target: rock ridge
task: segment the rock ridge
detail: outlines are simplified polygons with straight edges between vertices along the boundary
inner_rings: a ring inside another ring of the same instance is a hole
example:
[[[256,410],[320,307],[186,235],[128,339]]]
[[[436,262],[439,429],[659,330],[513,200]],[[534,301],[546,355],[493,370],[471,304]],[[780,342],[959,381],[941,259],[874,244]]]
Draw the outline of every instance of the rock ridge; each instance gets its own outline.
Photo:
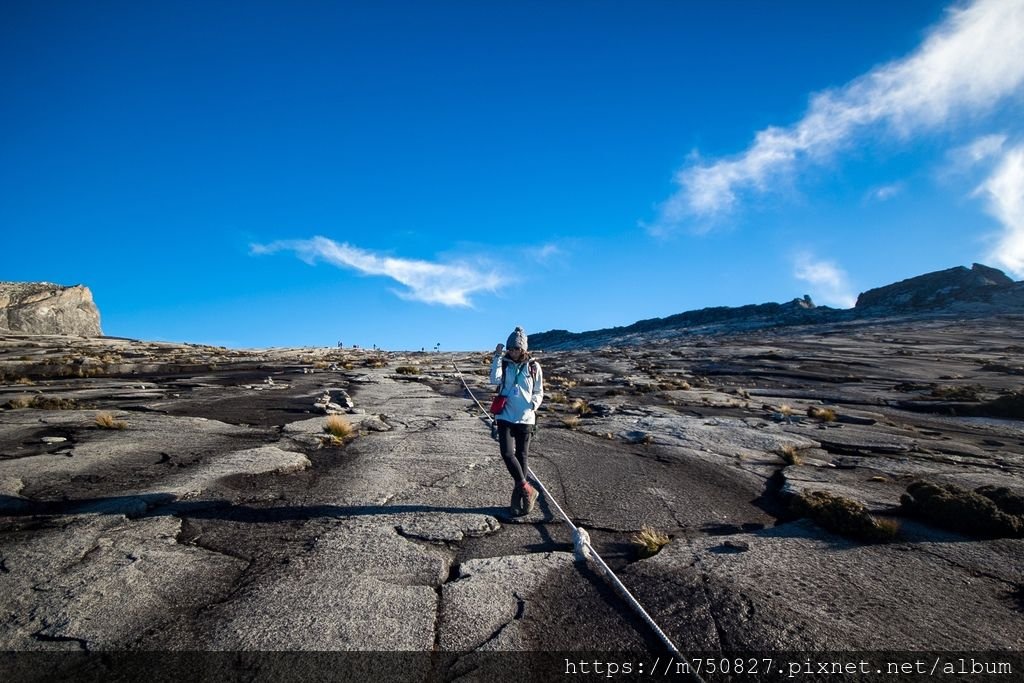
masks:
[[[644,319],[629,325],[576,333],[560,329],[531,334],[531,347],[540,350],[594,348],[606,345],[635,345],[687,335],[733,333],[790,326],[867,321],[896,316],[926,318],[953,315],[971,317],[1024,312],[1024,281],[1017,283],[998,269],[976,263],[970,268],[960,266],[921,275],[861,293],[853,309],[840,309],[815,305],[808,295],[783,304],[773,303],[752,304],[736,307],[719,306],[685,312],[661,318]]]

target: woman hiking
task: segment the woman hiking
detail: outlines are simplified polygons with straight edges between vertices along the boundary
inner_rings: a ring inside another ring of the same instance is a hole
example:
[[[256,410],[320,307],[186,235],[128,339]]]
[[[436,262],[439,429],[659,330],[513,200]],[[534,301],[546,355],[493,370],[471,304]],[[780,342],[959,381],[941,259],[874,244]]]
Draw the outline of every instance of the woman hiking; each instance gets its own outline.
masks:
[[[529,443],[536,420],[536,412],[543,400],[543,376],[539,363],[529,356],[527,335],[521,327],[516,327],[507,340],[504,357],[502,344],[497,344],[491,364],[490,383],[499,386],[499,398],[494,406],[498,430],[500,453],[507,468],[515,483],[511,499],[512,514],[518,516],[525,515],[532,511],[539,493],[527,480],[528,466],[527,462]],[[504,404],[499,406],[501,396],[505,399]]]

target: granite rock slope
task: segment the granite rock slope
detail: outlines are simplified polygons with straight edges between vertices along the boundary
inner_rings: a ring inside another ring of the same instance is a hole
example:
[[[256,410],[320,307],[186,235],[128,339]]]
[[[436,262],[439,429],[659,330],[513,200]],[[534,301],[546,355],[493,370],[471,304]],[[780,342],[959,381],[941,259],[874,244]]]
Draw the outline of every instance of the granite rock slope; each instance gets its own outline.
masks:
[[[509,515],[510,482],[484,420],[459,379],[485,399],[489,354],[388,353],[303,348],[252,352],[122,340],[0,336],[0,484],[0,644],[7,650],[430,652],[405,679],[449,679],[465,674],[499,651],[659,652],[658,639],[589,566],[573,562],[571,533],[547,498],[526,518]],[[637,346],[539,354],[548,387],[530,467],[673,641],[686,651],[1024,648],[1022,537],[980,538],[904,508],[900,499],[915,481],[1024,493],[1024,424],[1013,400],[1024,388],[1019,337],[1024,317],[845,324],[729,334]],[[822,493],[848,500],[897,529],[890,542],[868,543],[793,510],[794,497]],[[654,557],[642,558],[631,539],[646,526],[671,539]],[[353,430],[344,437],[325,432],[329,418],[345,419]],[[344,410],[329,417],[316,407],[326,393]],[[124,429],[105,428],[96,418],[105,411]],[[62,363],[90,371],[61,373]]]
[[[48,283],[26,283],[0,282],[0,331],[17,332],[28,334],[49,334],[91,337],[101,336],[100,315],[89,289],[83,285],[65,286]]]

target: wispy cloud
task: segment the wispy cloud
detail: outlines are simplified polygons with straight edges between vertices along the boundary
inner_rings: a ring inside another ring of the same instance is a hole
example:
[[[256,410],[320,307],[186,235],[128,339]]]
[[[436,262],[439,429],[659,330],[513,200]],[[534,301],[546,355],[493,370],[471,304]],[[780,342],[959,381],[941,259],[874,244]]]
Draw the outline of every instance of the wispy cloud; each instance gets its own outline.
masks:
[[[985,199],[988,212],[1002,224],[1003,231],[997,238],[997,244],[989,256],[994,261],[1013,273],[1017,279],[1024,278],[1024,144],[1008,150],[989,178],[974,192]]]
[[[311,264],[322,261],[341,267],[353,269],[364,274],[389,277],[408,288],[395,293],[405,299],[449,306],[471,306],[470,294],[482,291],[493,291],[508,281],[493,271],[463,262],[441,263],[381,256],[360,248],[318,236],[311,239],[279,241],[264,245],[257,244],[251,245],[251,254],[271,254],[284,251],[293,252],[301,259]]]
[[[767,191],[802,164],[824,162],[872,126],[885,125],[900,138],[941,127],[958,115],[983,113],[1011,94],[1020,92],[1024,77],[1024,0],[978,0],[968,5],[950,10],[945,20],[930,32],[918,49],[906,57],[880,66],[839,88],[812,95],[806,116],[790,127],[770,127],[756,133],[753,144],[739,156],[706,163],[692,162],[677,172],[678,191],[664,203],[654,226],[655,231],[670,229],[691,218],[710,218],[733,209],[745,191]]]
[[[998,155],[1002,150],[1008,138],[1005,134],[989,134],[978,138],[967,144],[953,149],[948,154],[949,158],[958,166],[962,168],[972,167],[983,161]]]
[[[893,198],[900,194],[904,191],[905,187],[904,183],[899,182],[889,184],[873,188],[868,193],[867,198],[872,201],[883,202]]]
[[[529,248],[527,251],[528,256],[539,263],[543,264],[548,262],[554,258],[564,255],[564,250],[558,246],[552,243],[548,243],[537,247]]]
[[[854,306],[856,302],[856,297],[853,293],[845,272],[832,261],[818,259],[811,254],[806,252],[797,255],[794,261],[794,267],[793,276],[797,279],[808,283],[812,286],[811,295],[815,302],[838,307],[849,308]]]

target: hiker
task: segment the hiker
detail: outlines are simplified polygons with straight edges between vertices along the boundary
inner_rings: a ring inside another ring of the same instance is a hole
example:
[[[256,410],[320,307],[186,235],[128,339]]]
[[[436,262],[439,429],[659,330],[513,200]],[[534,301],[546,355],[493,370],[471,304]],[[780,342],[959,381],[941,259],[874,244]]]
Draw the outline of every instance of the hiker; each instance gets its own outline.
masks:
[[[529,355],[527,335],[521,327],[517,327],[507,339],[506,352],[502,356],[503,344],[497,344],[491,364],[490,383],[499,386],[498,397],[491,406],[496,418],[501,456],[515,483],[511,499],[512,515],[522,516],[531,512],[538,497],[538,492],[527,480],[528,468],[527,459],[530,439],[536,423],[536,412],[543,400],[543,378],[540,364]]]

